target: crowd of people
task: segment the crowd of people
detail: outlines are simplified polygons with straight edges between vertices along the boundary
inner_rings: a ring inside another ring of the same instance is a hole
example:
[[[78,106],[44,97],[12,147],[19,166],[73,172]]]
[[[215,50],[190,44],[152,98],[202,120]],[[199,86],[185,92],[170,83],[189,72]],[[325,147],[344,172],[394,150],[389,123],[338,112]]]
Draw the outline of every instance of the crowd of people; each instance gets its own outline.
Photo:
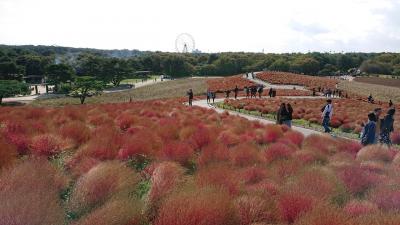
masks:
[[[360,137],[361,144],[366,145],[382,143],[389,146],[393,145],[390,138],[390,133],[394,131],[394,126],[393,128],[395,109],[392,100],[389,100],[389,109],[384,117],[381,119],[382,108],[377,108],[368,114],[368,122],[363,127]],[[290,127],[292,126],[292,121],[293,107],[288,103],[282,103],[279,108],[276,114],[276,123]],[[332,131],[330,123],[333,113],[333,108],[332,99],[327,99],[326,104],[321,109],[322,125],[325,133],[331,133]],[[245,87],[244,91],[246,94],[246,98],[256,98],[258,93],[259,98],[261,98],[264,86],[253,86],[251,87]],[[229,90],[225,91],[225,97],[229,98],[232,91],[234,92],[234,98],[237,99],[240,90],[237,85],[233,90]],[[215,102],[216,92],[209,91],[208,89],[206,94],[207,98],[207,103]],[[191,88],[187,93],[189,100],[189,106],[192,106],[193,98],[193,91]],[[269,97],[276,97],[276,90],[271,88],[269,90]],[[335,95],[341,96],[341,91],[329,92],[328,88],[328,93]],[[373,103],[373,99],[371,95],[368,98],[368,102]]]

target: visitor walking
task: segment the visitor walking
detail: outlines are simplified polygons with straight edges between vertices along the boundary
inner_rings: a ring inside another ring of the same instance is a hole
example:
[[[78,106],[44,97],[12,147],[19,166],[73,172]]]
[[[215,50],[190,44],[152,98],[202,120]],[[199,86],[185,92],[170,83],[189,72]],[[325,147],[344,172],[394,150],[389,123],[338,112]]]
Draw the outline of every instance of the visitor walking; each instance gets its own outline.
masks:
[[[231,90],[226,90],[226,98],[229,98],[230,96],[230,94]]]
[[[247,87],[247,85],[244,89],[246,94],[246,98],[249,98],[250,92],[250,87]]]
[[[373,103],[374,101],[374,100],[371,94],[370,94],[367,100],[368,100],[368,103]]]
[[[192,89],[189,89],[189,91],[187,93],[189,100],[189,106],[192,106],[193,97],[193,93]]]
[[[271,99],[273,92],[272,86],[269,90],[268,94]]]
[[[208,88],[207,90],[206,96],[207,98],[207,103],[210,103],[211,99],[211,92]]]
[[[287,104],[286,105],[287,115],[287,119],[283,121],[283,124],[287,125],[290,129],[292,125],[292,121],[293,109],[290,103],[289,103]]]
[[[257,93],[258,91],[259,97],[260,98],[261,98],[263,91],[263,86],[260,85],[258,88]]]
[[[321,110],[322,112],[322,117],[323,121],[322,122],[322,126],[323,126],[325,130],[323,131],[326,133],[330,133],[331,131],[331,129],[329,127],[330,120],[332,116],[333,112],[332,100],[328,98],[327,103]]]
[[[277,112],[277,124],[283,124],[288,118],[288,112],[286,106],[286,104],[285,103],[281,103],[280,107]]]
[[[381,127],[383,119],[380,118],[381,112],[382,114],[382,109],[380,108],[375,108],[374,111],[376,127],[375,132],[375,139],[374,144],[377,144],[379,139]]]
[[[251,98],[254,98],[252,97],[256,98],[257,88],[254,86],[252,86],[251,89]]]
[[[372,112],[368,114],[368,123],[364,126],[363,131],[361,137],[361,144],[365,146],[367,145],[374,144],[376,139],[375,140],[376,126],[376,117],[374,112]]]
[[[212,92],[212,99],[213,103],[214,103],[216,96],[216,92]]]
[[[389,108],[392,108],[393,104],[392,100],[390,98],[389,103]]]
[[[239,89],[237,85],[236,86],[234,90],[234,96],[236,100],[237,98]]]
[[[394,123],[394,118],[395,110],[396,109],[392,108],[388,110],[387,114],[384,118],[382,122],[380,134],[380,143],[385,144],[389,146],[393,145],[392,144],[390,137],[390,133],[394,131],[393,125]]]

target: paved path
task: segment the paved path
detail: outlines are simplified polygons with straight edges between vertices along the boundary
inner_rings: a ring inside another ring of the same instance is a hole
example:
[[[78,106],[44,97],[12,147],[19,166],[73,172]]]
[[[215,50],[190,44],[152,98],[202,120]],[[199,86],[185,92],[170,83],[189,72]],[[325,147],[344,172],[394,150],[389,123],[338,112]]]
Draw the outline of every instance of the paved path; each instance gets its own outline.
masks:
[[[257,78],[252,78],[250,74],[247,78],[245,74],[244,77],[251,81],[255,82],[255,83],[263,85],[267,88],[282,89],[293,89],[295,88],[297,90],[308,90],[303,87],[305,86],[295,85],[277,85],[268,83]]]
[[[275,122],[257,117],[233,111],[229,111],[230,114],[240,116],[249,120],[254,121],[258,121],[264,124],[275,124]],[[207,100],[199,100],[197,101],[193,101],[193,105],[205,108],[213,109],[217,112],[222,114],[225,110],[215,107],[207,103]],[[304,128],[295,126],[292,126],[292,130],[293,129],[302,133],[306,136],[307,136],[311,134],[322,134],[322,133],[317,131]],[[219,102],[223,102],[224,98],[219,98],[221,99],[215,99],[215,103]]]

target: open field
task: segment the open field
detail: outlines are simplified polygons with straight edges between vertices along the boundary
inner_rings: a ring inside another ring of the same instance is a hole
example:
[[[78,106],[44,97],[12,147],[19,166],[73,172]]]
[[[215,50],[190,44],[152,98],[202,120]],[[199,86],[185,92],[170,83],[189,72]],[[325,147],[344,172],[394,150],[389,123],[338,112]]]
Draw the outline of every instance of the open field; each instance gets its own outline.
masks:
[[[206,79],[202,78],[187,78],[183,79],[179,79],[170,81],[166,81],[134,89],[128,91],[113,93],[108,93],[97,96],[91,97],[86,100],[88,104],[100,103],[104,103],[127,102],[132,96],[132,100],[146,100],[153,99],[172,98],[185,97],[187,92],[189,88],[192,88],[195,94],[196,95],[205,93],[207,88]],[[41,100],[36,100],[31,104],[38,105],[51,105],[56,106],[72,104],[79,104],[79,99],[68,97],[62,97],[58,98]]]
[[[395,104],[399,102],[400,102],[400,88],[384,86],[382,85],[371,84],[358,82],[354,81],[341,81],[338,86],[339,89],[355,94],[366,97],[370,95],[371,93],[374,98],[374,99],[386,102],[388,102],[390,98]]]
[[[355,81],[363,83],[374,84],[388,86],[400,88],[400,79],[383,78],[377,77],[357,77],[353,80]]]

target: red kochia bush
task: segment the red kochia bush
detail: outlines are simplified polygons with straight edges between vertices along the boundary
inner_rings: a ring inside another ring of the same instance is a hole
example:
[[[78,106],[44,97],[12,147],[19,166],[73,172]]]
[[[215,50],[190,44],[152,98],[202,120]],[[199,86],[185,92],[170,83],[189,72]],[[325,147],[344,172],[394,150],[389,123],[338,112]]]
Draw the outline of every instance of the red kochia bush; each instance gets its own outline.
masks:
[[[137,200],[125,199],[115,200],[108,202],[103,206],[95,210],[75,223],[73,225],[116,225],[120,224],[127,225],[141,225],[146,224],[144,216],[141,214],[142,206],[141,202]]]
[[[151,179],[152,186],[149,192],[149,200],[151,204],[155,204],[164,197],[172,191],[182,180],[184,172],[183,168],[177,164],[173,162],[163,162],[156,166],[152,174]]]
[[[295,225],[359,225],[363,224],[353,223],[351,222],[349,216],[342,212],[339,208],[325,204],[321,204],[311,210],[310,211],[303,214],[301,216],[294,224]]]
[[[262,156],[261,156],[259,151],[255,145],[251,143],[243,143],[238,145],[231,149],[230,154],[231,152],[231,159],[234,165],[244,167],[242,166],[247,166],[256,164],[262,162]]]
[[[377,205],[371,202],[365,201],[358,201],[354,200],[347,203],[344,208],[344,211],[348,214],[352,216],[361,216],[378,212],[378,208]]]
[[[229,195],[224,191],[207,188],[198,190],[180,192],[168,198],[162,205],[159,213],[154,224],[159,225],[215,225],[219,224],[228,225],[239,225],[239,218],[237,217],[237,213],[232,203]]]
[[[91,209],[93,207],[101,205],[106,201],[112,197],[119,196],[123,198],[128,198],[131,191],[134,190],[136,185],[139,180],[137,174],[120,162],[114,161],[110,161],[99,164],[81,177],[77,181],[70,199],[70,209],[76,212],[84,212]]]
[[[173,142],[165,145],[162,149],[162,158],[169,160],[178,162],[184,165],[188,163],[188,162],[193,156],[194,151],[192,147],[189,145],[185,143],[177,142]]]
[[[381,188],[377,190],[376,190],[371,194],[371,198],[373,202],[377,204],[380,209],[385,210],[400,210],[400,190],[392,190],[389,188]]]
[[[271,222],[275,222],[276,209],[275,206],[271,200],[268,200],[256,195],[257,196],[249,196],[245,195],[238,198],[235,202],[238,212],[240,219],[240,225],[247,225],[254,224],[258,222],[264,222],[266,223]]]
[[[342,180],[346,187],[349,192],[355,195],[364,193],[368,188],[372,187],[373,183],[369,174],[361,169],[360,167],[356,166],[348,166],[344,168],[343,167],[339,173],[339,178]]]
[[[266,129],[263,138],[263,143],[269,143],[277,141],[279,138],[283,136],[283,132],[281,127],[276,125],[269,125],[265,127],[267,128]]]
[[[280,143],[275,143],[268,146],[265,151],[265,157],[268,162],[270,162],[281,159],[287,159],[291,157],[292,153],[294,153],[295,150],[291,148],[287,145]]]
[[[75,122],[68,123],[62,126],[60,132],[61,130],[61,135],[66,138],[69,138],[76,142],[76,144],[80,145],[87,141],[89,139],[90,135],[90,129],[83,123],[79,121],[73,121]]]
[[[221,165],[215,164],[217,165],[211,165],[206,168],[199,170],[196,177],[196,180],[199,186],[204,187],[211,186],[215,186],[226,190],[232,195],[238,194],[240,187],[240,177],[234,169],[226,165]]]
[[[393,156],[391,152],[387,149],[381,146],[377,145],[368,145],[360,150],[357,154],[357,160],[362,161],[370,161],[376,160],[386,162],[390,162],[393,158]]]
[[[1,170],[1,169],[9,166],[12,165],[17,158],[18,153],[17,152],[16,147],[8,143],[2,138],[0,136],[0,172]]]
[[[39,135],[34,137],[29,147],[30,147],[31,152],[36,155],[50,156],[59,153],[61,150],[61,146],[59,138],[58,138],[53,135],[49,134],[45,134],[43,135]]]
[[[400,144],[400,132],[398,131],[394,132],[391,134],[391,140],[393,144]]]
[[[220,143],[213,143],[208,145],[201,151],[200,156],[199,156],[197,161],[199,166],[204,166],[210,163],[220,162],[229,160],[229,152],[228,148],[224,145]]]
[[[260,168],[254,166],[254,167],[247,168],[243,173],[243,178],[245,182],[245,184],[254,184],[259,182],[266,177],[266,172],[264,169]]]
[[[282,217],[285,222],[292,223],[298,218],[300,214],[304,213],[312,209],[313,203],[313,199],[307,196],[299,194],[300,193],[286,193],[279,196],[278,201],[278,206],[280,213]]]
[[[292,143],[298,146],[300,146],[302,143],[304,139],[304,135],[301,133],[297,131],[291,130],[285,133],[283,137],[286,139],[290,140]]]
[[[64,217],[64,211],[59,198],[59,190],[66,187],[67,180],[57,172],[55,168],[45,159],[29,159],[9,170],[3,170],[0,179],[0,224],[39,224],[44,225],[65,224]]]

